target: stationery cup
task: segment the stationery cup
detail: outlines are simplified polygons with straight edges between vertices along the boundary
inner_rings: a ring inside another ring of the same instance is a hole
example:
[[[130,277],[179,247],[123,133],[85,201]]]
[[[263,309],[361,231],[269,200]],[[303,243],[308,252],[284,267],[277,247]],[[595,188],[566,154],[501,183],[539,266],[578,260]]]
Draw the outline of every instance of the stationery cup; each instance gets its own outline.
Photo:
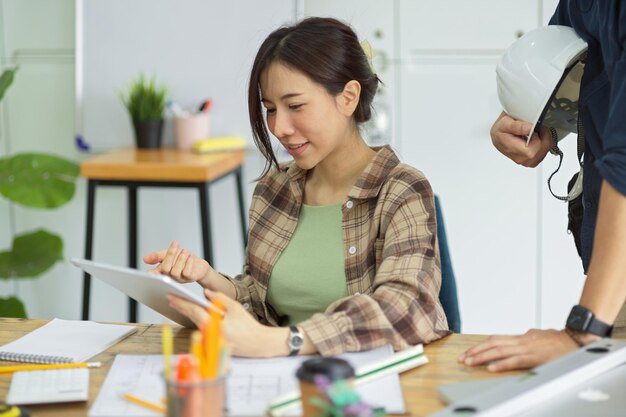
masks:
[[[318,374],[324,376],[330,381],[344,380],[352,385],[355,374],[354,370],[348,362],[342,359],[336,358],[313,358],[303,362],[296,373],[299,383],[301,396],[302,412],[302,417],[311,417],[324,415],[324,410],[311,401],[314,397],[322,398],[320,390],[316,384],[315,378]]]
[[[206,139],[209,135],[210,129],[210,113],[206,112],[199,112],[180,117],[175,117],[174,121],[175,127],[175,136],[177,148],[184,150],[189,150],[195,142],[202,139]]]
[[[215,379],[202,380],[191,382],[181,382],[173,380],[166,380],[167,417],[223,417],[224,413],[225,397],[225,377],[220,377]]]

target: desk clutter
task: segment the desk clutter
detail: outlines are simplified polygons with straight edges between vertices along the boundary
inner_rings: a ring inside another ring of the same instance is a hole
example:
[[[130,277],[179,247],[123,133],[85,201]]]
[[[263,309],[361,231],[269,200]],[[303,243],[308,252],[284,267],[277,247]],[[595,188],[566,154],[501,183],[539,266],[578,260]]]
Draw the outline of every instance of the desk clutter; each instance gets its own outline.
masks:
[[[160,338],[162,354],[150,355],[117,354],[95,400],[88,411],[90,417],[185,415],[191,417],[208,413],[213,416],[250,416],[254,415],[301,416],[300,391],[296,372],[304,362],[318,356],[287,357],[267,359],[231,358],[228,346],[222,337],[223,306],[218,305],[209,310],[209,320],[192,333],[188,353],[173,355],[173,327],[163,324]],[[9,404],[38,404],[87,400],[89,391],[89,366],[99,366],[99,363],[75,362],[86,360],[133,332],[136,327],[55,319],[0,348],[5,354],[18,355],[23,359],[27,358],[56,363],[4,367],[14,375],[6,400]],[[375,350],[338,355],[355,369],[354,390],[367,404],[390,413],[404,413],[406,410],[398,373],[428,362],[420,345],[394,354],[393,349],[388,345]],[[60,333],[64,335],[63,341],[58,340]],[[27,372],[19,369],[34,369]],[[50,367],[59,369],[44,370]]]
[[[301,416],[298,380],[295,375],[297,370],[305,360],[314,358],[311,356],[263,359],[235,358],[230,359],[229,369],[225,382],[225,416],[262,416],[271,411],[272,415]],[[155,407],[165,408],[166,387],[163,375],[164,367],[164,355],[125,355],[117,354],[90,412],[89,417],[115,417],[119,416],[142,417],[150,417],[162,415]],[[398,374],[392,371],[369,374],[369,378],[363,378],[363,382],[355,384],[357,393],[370,404],[384,408],[389,414],[400,414],[406,411]],[[354,367],[358,376],[359,370],[378,369],[381,365],[390,361],[402,361],[400,353],[394,354],[390,345],[369,351],[339,355]],[[123,398],[127,394],[142,401],[143,404]],[[172,355],[172,362],[179,360],[180,355]],[[287,401],[290,405],[283,407],[275,407]]]
[[[208,309],[209,317],[199,330],[192,333],[188,354],[173,355],[172,329],[168,324],[162,327],[162,355],[117,355],[94,403],[89,412],[89,417],[112,417],[121,416],[144,417],[157,416],[165,413],[169,416],[249,416],[270,414],[276,416],[298,416],[302,414],[296,371],[310,356],[264,359],[230,358],[229,349],[222,336],[221,327],[225,307],[218,302]],[[344,354],[340,356],[357,369],[355,379],[359,395],[381,406],[389,413],[404,413],[405,409],[398,373],[428,362],[420,345],[394,355],[391,345],[366,352]]]

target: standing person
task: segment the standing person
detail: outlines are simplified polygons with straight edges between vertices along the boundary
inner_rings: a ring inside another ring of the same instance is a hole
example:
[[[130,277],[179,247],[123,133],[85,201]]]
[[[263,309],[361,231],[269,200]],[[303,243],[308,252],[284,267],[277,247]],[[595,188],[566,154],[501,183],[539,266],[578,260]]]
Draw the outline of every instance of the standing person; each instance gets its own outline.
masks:
[[[611,327],[614,323],[613,337],[625,337],[626,311],[623,307],[626,297],[626,116],[626,4],[619,0],[561,0],[549,24],[569,26],[588,44],[586,63],[581,85],[578,112],[585,133],[583,199],[584,213],[581,230],[581,256],[587,277],[579,304],[573,308],[563,330],[531,330],[521,336],[494,336],[487,341],[466,351],[458,360],[468,365],[488,365],[487,370],[498,371],[533,367],[609,335]],[[496,121],[491,130],[492,141],[498,150],[517,163],[529,167],[535,167],[542,161],[553,145],[553,138],[546,129],[534,134],[527,148],[525,139],[531,132],[531,124],[511,117],[504,113]]]
[[[256,144],[267,160],[265,171],[255,189],[249,214],[250,222],[246,264],[240,277],[230,278],[216,272],[206,261],[191,254],[175,242],[167,249],[146,255],[144,261],[155,266],[154,271],[169,275],[181,282],[195,281],[204,287],[208,299],[220,299],[226,308],[223,331],[236,356],[264,357],[319,353],[331,356],[346,351],[360,351],[390,344],[398,351],[414,344],[430,342],[449,334],[446,318],[438,299],[441,280],[433,191],[422,173],[400,162],[389,146],[369,148],[362,137],[357,126],[370,118],[372,101],[380,82],[354,32],[345,24],[331,18],[308,18],[293,26],[280,28],[269,35],[259,49],[251,71],[248,100],[250,120]],[[171,295],[170,304],[199,324],[207,317],[207,311],[190,302]],[[268,129],[293,158],[292,162],[278,165]]]

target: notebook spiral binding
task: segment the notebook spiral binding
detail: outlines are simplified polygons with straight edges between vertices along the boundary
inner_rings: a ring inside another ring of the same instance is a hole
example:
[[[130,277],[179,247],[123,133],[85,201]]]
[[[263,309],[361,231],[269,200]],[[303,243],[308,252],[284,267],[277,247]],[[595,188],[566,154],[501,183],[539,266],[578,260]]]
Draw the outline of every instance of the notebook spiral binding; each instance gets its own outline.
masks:
[[[42,364],[55,364],[74,363],[73,359],[69,357],[57,356],[42,355],[28,354],[12,353],[8,352],[0,352],[0,360],[8,361],[21,362],[35,363]]]

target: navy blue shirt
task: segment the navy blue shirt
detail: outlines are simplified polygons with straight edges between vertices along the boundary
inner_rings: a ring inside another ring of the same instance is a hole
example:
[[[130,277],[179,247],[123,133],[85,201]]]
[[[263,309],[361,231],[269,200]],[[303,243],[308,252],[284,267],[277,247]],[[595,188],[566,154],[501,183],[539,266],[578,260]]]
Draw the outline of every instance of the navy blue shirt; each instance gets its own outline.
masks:
[[[584,162],[584,174],[583,191],[584,217],[581,233],[582,261],[586,273],[590,261],[601,186],[603,179],[621,193],[626,195],[626,58],[624,51],[626,40],[626,3],[619,0],[561,0],[549,24],[571,26],[588,44],[588,55],[580,90],[579,109],[586,135]]]

